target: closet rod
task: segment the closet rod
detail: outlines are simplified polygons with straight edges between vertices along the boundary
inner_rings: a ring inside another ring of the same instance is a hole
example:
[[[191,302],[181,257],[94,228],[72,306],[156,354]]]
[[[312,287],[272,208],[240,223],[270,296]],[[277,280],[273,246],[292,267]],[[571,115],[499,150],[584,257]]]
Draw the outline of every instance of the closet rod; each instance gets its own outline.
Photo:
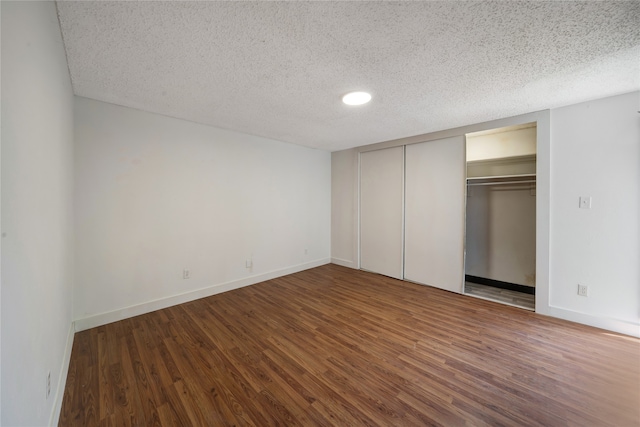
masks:
[[[478,183],[468,182],[467,185],[470,186],[481,186],[494,185],[513,184],[530,183],[534,183],[537,181],[535,180],[521,180],[517,181],[508,181],[486,182]]]

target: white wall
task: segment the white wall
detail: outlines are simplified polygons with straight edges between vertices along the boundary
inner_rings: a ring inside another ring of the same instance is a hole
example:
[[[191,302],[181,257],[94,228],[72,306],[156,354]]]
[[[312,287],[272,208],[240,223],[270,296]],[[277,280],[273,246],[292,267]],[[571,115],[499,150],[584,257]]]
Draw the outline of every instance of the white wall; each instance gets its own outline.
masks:
[[[332,263],[354,268],[359,268],[358,259],[358,238],[354,238],[355,228],[358,221],[358,151],[354,149],[331,152],[331,180],[332,184],[331,193],[332,212],[331,221],[331,259]]]
[[[552,110],[550,126],[544,111],[527,115],[357,148],[349,151],[362,151],[435,139],[521,123],[537,121],[537,129],[536,312],[587,324],[640,337],[640,233],[639,229],[640,207],[640,117],[640,93],[636,92]],[[332,247],[334,253],[348,254],[357,239],[357,217],[351,223],[341,222],[343,238]],[[343,204],[334,196],[332,217],[348,218],[352,203]],[[578,210],[578,199],[580,195],[593,197],[593,209]],[[587,284],[590,289],[590,297],[577,296],[577,283]],[[344,180],[353,175],[341,167],[335,179]],[[333,152],[334,159],[349,155]]]
[[[640,335],[640,147],[640,93],[636,92],[551,110],[552,205],[551,220],[551,269],[552,285],[550,295],[551,314]],[[578,209],[579,196],[592,196],[592,209]],[[590,295],[586,298],[577,295],[577,283],[589,286]]]
[[[202,125],[83,98],[76,98],[75,172],[76,257],[74,307],[78,330],[89,327],[329,262],[330,250],[330,212],[331,170],[330,153]],[[191,279],[183,279],[183,268],[190,269]],[[245,268],[246,258],[253,258],[253,268]]]
[[[1,169],[2,201],[2,274],[2,367],[1,378],[2,400],[2,426],[41,426],[54,422],[61,401],[71,343],[73,234],[72,223],[73,165],[73,95],[54,2],[6,2],[2,4],[2,165]],[[47,371],[51,371],[51,395],[46,399],[45,382]]]

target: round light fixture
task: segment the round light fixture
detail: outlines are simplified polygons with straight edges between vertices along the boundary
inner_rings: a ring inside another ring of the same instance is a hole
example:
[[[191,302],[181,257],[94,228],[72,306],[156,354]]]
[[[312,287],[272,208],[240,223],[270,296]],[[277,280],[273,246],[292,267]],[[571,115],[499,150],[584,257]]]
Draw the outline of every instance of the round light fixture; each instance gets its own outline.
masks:
[[[371,100],[371,95],[366,92],[352,92],[343,96],[342,100],[344,104],[351,105],[360,105],[365,104]]]

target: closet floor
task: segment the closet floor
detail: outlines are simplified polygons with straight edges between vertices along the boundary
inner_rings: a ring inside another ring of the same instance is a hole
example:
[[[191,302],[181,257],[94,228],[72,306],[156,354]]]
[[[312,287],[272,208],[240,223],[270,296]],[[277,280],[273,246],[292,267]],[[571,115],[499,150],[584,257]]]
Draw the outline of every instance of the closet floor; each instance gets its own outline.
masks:
[[[503,303],[533,311],[535,310],[535,295],[528,294],[516,291],[498,288],[490,286],[469,282],[465,282],[465,294],[480,298]]]

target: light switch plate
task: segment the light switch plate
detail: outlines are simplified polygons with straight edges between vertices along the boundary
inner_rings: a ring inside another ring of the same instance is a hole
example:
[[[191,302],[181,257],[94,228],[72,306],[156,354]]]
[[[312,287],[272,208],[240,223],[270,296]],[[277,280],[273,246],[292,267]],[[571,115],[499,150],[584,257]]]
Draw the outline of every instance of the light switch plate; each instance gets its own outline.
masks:
[[[582,209],[591,209],[591,205],[592,199],[590,196],[580,196],[579,199],[579,207]]]

